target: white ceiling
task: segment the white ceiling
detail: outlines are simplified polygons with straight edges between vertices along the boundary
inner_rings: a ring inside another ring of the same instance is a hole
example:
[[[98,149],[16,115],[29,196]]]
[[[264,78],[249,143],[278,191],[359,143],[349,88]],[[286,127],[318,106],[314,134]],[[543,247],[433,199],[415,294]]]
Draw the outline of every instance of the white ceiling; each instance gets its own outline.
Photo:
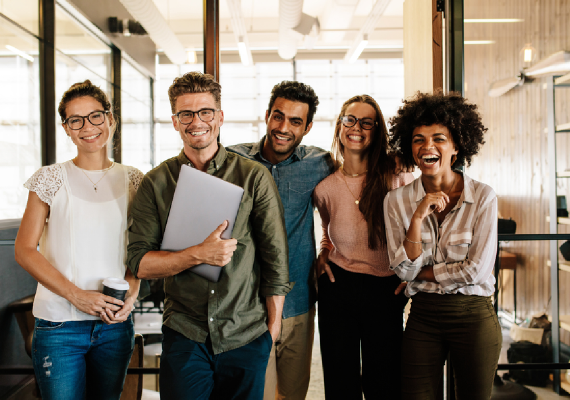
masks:
[[[303,4],[303,12],[319,19],[321,26],[321,33],[314,44],[317,51],[323,47],[346,47],[350,45],[368,16],[376,0],[305,0]],[[242,17],[246,27],[249,43],[252,49],[276,49],[278,45],[279,0],[241,0]],[[202,17],[203,13],[202,0],[153,0],[157,7],[185,48],[202,48],[203,44],[202,30],[203,26]],[[403,0],[392,0],[377,25],[373,34],[369,35],[369,48],[401,49],[403,45]],[[234,49],[238,46],[232,28],[230,12],[225,0],[219,0],[220,8],[220,40],[222,49]],[[351,10],[352,14],[330,12],[336,7],[343,10]],[[303,41],[298,44],[303,49]]]
[[[345,52],[354,41],[373,7],[375,0],[304,0],[303,12],[320,20],[321,30],[310,53],[328,52],[332,51]],[[241,0],[241,13],[250,47],[253,52],[270,51],[274,52],[278,48],[279,0]],[[153,0],[170,27],[186,49],[201,49],[203,45],[203,0]],[[392,0],[369,36],[369,42],[365,51],[400,51],[403,47],[403,0]],[[37,0],[0,0],[0,12],[15,20],[33,33],[37,33]],[[88,45],[82,38],[89,37],[75,22],[69,21],[58,11],[57,32],[58,47],[66,50]],[[230,12],[225,0],[219,0],[220,8],[220,43],[222,51],[237,52],[236,37],[233,32]],[[7,32],[0,26],[0,43],[15,41],[17,35]],[[304,41],[299,39],[298,46],[301,52],[307,53]]]

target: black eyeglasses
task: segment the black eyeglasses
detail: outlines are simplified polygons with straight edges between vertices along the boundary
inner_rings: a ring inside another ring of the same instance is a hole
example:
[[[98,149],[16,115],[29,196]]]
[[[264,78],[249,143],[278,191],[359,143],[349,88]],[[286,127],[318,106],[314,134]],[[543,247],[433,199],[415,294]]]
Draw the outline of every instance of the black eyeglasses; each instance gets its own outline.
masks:
[[[110,111],[92,111],[89,115],[85,116],[72,116],[66,119],[63,123],[67,125],[70,129],[75,130],[79,130],[83,127],[85,123],[85,119],[88,119],[92,125],[97,126],[102,125],[105,121],[105,115]]]
[[[181,124],[187,125],[192,123],[195,115],[198,115],[199,119],[204,122],[211,122],[215,116],[215,112],[220,110],[204,108],[197,111],[184,110],[174,114],[178,119]]]
[[[374,128],[377,124],[373,119],[369,118],[364,118],[360,119],[355,117],[351,115],[347,115],[339,117],[339,119],[345,127],[349,128],[354,126],[358,122],[363,130],[370,130]]]

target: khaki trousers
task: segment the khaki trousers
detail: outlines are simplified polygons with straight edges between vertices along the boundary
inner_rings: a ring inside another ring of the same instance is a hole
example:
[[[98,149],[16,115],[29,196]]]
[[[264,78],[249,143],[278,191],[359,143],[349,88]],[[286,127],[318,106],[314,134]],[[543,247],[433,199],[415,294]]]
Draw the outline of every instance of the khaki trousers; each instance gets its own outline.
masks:
[[[282,320],[282,324],[280,333],[272,348],[266,372],[264,400],[304,400],[308,391],[310,376],[314,331],[315,307],[312,307],[307,313]]]

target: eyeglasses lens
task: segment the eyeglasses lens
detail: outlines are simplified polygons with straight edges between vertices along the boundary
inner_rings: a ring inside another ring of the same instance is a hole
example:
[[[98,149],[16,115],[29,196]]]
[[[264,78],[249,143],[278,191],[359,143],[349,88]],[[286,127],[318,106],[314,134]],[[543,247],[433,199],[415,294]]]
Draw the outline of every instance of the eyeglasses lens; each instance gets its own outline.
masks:
[[[100,125],[104,122],[105,118],[105,113],[103,112],[97,111],[90,114],[86,117],[80,116],[72,117],[68,119],[67,123],[70,129],[74,130],[78,130],[84,127],[84,120],[85,118],[89,119],[90,123],[95,126]]]
[[[369,130],[373,128],[374,126],[374,121],[370,119],[360,119],[360,120],[354,117],[349,115],[350,116],[343,116],[341,120],[343,124],[344,125],[348,128],[353,127],[358,121],[362,129]]]
[[[196,112],[189,111],[181,112],[177,115],[181,124],[191,124],[194,119],[194,115],[197,114],[200,120],[204,122],[211,122],[214,118],[215,110],[209,109],[203,109]]]

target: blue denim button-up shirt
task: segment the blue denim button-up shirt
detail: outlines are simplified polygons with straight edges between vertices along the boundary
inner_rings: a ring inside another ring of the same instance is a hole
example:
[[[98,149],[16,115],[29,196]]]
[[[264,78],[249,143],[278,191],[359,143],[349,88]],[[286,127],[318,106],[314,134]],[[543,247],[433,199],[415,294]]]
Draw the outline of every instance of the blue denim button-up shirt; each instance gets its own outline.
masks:
[[[283,312],[283,319],[307,313],[314,304],[316,300],[315,288],[312,282],[312,265],[316,255],[316,250],[314,234],[314,208],[312,196],[313,190],[319,182],[333,172],[333,162],[329,153],[319,147],[299,145],[290,157],[278,164],[273,165],[263,157],[261,152],[265,140],[264,136],[260,142],[231,146],[226,149],[249,159],[256,160],[269,169],[276,183],[283,203],[289,250],[289,280],[296,283],[286,297]]]

